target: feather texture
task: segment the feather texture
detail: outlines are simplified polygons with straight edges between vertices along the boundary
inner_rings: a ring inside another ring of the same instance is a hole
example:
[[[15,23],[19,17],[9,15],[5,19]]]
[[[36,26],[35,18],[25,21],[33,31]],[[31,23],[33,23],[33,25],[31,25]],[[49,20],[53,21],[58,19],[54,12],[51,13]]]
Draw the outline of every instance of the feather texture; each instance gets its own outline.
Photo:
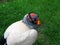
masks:
[[[6,30],[4,34],[4,38],[6,39],[7,43],[7,45],[31,45],[35,42],[37,35],[37,31],[34,29],[29,28],[22,20],[17,22],[16,22],[10,25]]]

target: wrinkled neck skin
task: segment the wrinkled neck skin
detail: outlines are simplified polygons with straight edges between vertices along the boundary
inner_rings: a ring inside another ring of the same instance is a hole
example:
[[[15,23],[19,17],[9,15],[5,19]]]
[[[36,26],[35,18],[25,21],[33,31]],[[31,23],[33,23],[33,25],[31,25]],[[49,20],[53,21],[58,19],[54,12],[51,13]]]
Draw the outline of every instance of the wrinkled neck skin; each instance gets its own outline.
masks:
[[[26,14],[23,19],[23,21],[30,29],[34,29],[38,26],[34,24],[33,24],[28,21],[27,20],[26,18],[28,14]]]

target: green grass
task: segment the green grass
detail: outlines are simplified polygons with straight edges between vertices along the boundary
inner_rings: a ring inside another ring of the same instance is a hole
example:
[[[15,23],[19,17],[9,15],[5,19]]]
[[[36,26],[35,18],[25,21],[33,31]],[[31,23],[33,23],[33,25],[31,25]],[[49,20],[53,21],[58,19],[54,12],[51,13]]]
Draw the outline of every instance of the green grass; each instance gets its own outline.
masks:
[[[34,12],[38,14],[41,21],[41,25],[38,29],[37,27],[38,34],[39,32],[36,42],[35,41],[34,45],[60,45],[60,0],[17,0],[15,1],[3,3],[0,4],[0,36],[2,36],[2,35],[8,26],[14,22],[15,22],[22,19],[25,14],[30,12]]]

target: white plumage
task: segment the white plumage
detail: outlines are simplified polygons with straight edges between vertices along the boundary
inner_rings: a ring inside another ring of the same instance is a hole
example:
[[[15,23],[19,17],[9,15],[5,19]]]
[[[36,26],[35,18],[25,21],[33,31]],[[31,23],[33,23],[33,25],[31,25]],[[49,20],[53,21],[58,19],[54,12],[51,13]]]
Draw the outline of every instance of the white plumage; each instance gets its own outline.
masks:
[[[32,29],[27,26],[23,21],[23,20],[19,21],[18,21],[10,25],[6,30],[4,34],[4,38],[6,39],[7,43],[7,45],[33,45],[34,41],[35,42],[37,35],[37,31],[36,30],[32,28]]]

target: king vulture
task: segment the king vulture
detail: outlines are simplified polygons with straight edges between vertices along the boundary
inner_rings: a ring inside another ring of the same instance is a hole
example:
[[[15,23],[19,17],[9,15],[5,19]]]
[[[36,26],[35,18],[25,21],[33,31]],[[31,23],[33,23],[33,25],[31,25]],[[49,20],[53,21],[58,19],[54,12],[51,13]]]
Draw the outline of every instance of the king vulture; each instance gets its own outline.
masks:
[[[39,26],[40,25],[40,21],[37,15],[38,14],[33,13],[29,13],[25,15],[23,19],[12,24],[8,27],[4,33],[2,40],[2,43],[0,45],[33,45],[33,44],[35,41],[37,37],[37,33],[38,34],[35,28]]]

